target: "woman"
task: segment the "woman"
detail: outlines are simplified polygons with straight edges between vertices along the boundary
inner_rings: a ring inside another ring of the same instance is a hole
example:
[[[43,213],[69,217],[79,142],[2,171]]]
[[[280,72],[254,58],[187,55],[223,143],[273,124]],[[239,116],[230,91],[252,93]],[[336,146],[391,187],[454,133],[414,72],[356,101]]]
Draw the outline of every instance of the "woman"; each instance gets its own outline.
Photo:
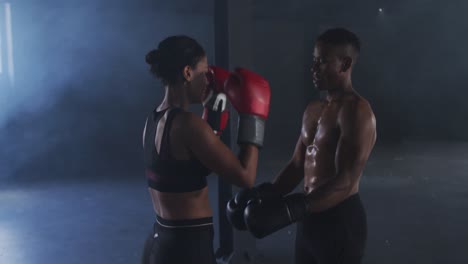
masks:
[[[154,209],[157,215],[152,236],[145,246],[143,263],[216,263],[213,251],[213,233],[212,210],[209,204],[206,176],[213,172],[238,187],[251,187],[255,181],[258,157],[258,148],[263,142],[263,123],[268,113],[270,95],[268,83],[256,74],[242,69],[230,74],[222,69],[208,66],[205,51],[196,41],[186,36],[173,36],[165,39],[159,44],[157,49],[148,53],[146,60],[151,66],[151,72],[165,85],[165,97],[158,107],[151,113],[146,122],[143,134],[143,143],[147,178]],[[240,153],[238,159],[218,137],[225,124],[226,112],[224,108],[226,95],[240,114],[238,142],[240,146]],[[200,117],[188,111],[189,104],[199,104],[203,102],[205,109],[203,117],[211,123],[212,127]]]

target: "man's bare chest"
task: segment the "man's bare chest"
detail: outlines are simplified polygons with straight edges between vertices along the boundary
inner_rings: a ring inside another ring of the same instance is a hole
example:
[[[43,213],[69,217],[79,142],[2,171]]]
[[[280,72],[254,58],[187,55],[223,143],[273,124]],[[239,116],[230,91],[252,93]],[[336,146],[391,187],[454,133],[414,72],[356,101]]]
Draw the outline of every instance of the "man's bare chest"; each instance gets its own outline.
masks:
[[[339,106],[332,104],[323,104],[322,106],[314,109],[310,109],[303,123],[302,130],[302,136],[303,144],[307,146],[314,145],[321,145],[330,141],[335,141],[339,136],[338,116],[339,112]]]

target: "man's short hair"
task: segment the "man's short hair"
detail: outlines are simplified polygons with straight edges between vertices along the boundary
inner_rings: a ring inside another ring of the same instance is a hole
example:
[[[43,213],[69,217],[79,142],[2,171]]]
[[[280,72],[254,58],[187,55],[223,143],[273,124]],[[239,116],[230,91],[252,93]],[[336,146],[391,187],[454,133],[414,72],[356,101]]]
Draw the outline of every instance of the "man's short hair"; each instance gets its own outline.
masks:
[[[348,46],[348,45],[352,47],[354,51],[356,56],[360,53],[361,44],[359,38],[352,32],[344,28],[333,28],[324,32],[317,38],[317,42],[325,44],[330,44],[334,46]]]

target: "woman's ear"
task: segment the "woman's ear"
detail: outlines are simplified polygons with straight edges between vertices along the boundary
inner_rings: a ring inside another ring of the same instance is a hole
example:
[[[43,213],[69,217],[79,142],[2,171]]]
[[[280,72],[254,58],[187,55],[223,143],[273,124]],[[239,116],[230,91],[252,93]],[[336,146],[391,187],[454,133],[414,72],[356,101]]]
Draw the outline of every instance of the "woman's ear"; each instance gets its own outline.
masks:
[[[187,65],[187,66],[184,67],[183,72],[183,76],[186,81],[192,81],[193,77],[193,73],[191,67]]]

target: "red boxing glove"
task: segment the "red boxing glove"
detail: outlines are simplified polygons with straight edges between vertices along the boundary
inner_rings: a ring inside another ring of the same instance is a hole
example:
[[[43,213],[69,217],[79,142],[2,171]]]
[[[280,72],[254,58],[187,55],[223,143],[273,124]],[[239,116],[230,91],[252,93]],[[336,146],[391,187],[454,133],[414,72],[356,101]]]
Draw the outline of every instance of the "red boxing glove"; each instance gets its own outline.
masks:
[[[234,72],[231,73],[225,83],[224,90],[228,98],[234,107],[239,113],[238,145],[245,143],[257,145],[259,147],[263,146],[265,121],[268,117],[271,93],[269,83],[261,76],[249,70],[241,68],[237,68]]]
[[[227,109],[227,98],[223,91],[224,83],[229,75],[228,71],[216,66],[210,66],[207,74],[207,78],[209,82],[207,89],[207,94],[203,102],[204,109],[202,118],[211,126],[216,135],[220,135],[227,125],[227,122],[229,117],[229,113]]]
[[[209,69],[206,75],[208,80],[209,84],[208,88],[218,93],[223,93],[224,91],[224,84],[226,80],[229,76],[230,72],[222,68],[215,66],[209,66]]]

